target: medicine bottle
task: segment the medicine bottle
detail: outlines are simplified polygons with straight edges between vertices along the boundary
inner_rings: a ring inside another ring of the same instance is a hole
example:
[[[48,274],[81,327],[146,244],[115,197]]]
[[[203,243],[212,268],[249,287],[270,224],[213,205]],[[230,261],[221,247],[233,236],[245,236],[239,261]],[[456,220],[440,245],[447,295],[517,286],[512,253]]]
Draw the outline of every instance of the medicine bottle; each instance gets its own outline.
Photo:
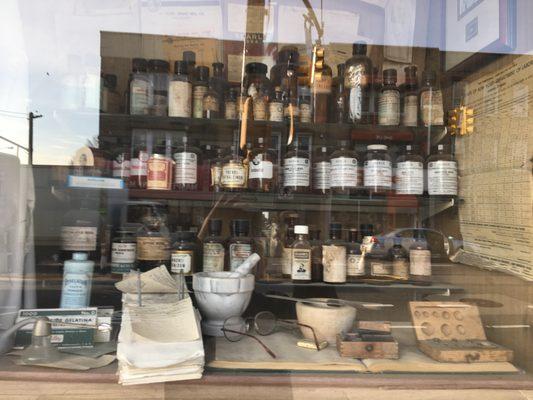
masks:
[[[457,171],[457,163],[453,155],[446,153],[445,150],[444,145],[438,145],[437,153],[427,158],[427,167],[428,173],[427,180],[428,192],[430,196],[456,196],[458,192]]]
[[[284,159],[283,166],[284,190],[289,193],[307,193],[310,188],[310,165],[309,154],[299,145],[301,144],[298,138],[295,138],[289,147]]]
[[[378,124],[386,126],[397,126],[400,122],[400,93],[398,87],[396,86],[397,78],[397,73],[395,69],[387,69],[383,71],[383,86],[382,86],[378,101]]]
[[[230,271],[235,271],[252,253],[252,240],[249,236],[250,230],[250,221],[243,219],[237,219],[231,221],[231,237],[228,242],[229,267]]]
[[[174,64],[174,74],[169,82],[168,97],[168,115],[172,117],[183,117],[187,118],[191,117],[192,97],[192,84],[187,71],[188,67],[187,63],[183,61],[176,61]]]
[[[346,283],[346,245],[342,238],[342,225],[339,223],[330,223],[330,232],[329,239],[323,244],[322,249],[323,278],[326,283]]]
[[[356,189],[358,181],[358,163],[355,152],[349,148],[349,142],[345,140],[340,141],[337,149],[331,154],[330,161],[331,165],[330,184],[332,193],[337,194],[349,194]]]
[[[225,256],[225,246],[224,248],[225,240],[221,237],[222,225],[222,220],[218,219],[210,219],[208,226],[208,236],[205,237],[203,241],[203,263],[202,270],[205,272],[218,272],[224,270]]]
[[[364,187],[372,194],[384,193],[390,190],[392,186],[392,171],[391,158],[388,153],[388,149],[387,145],[376,144],[367,146],[367,152],[364,164]]]
[[[405,153],[398,157],[396,163],[396,193],[404,195],[422,195],[424,190],[424,161],[421,156],[413,152],[413,148],[410,144],[405,147]]]
[[[128,98],[129,108],[129,113],[132,115],[148,115],[150,112],[150,108],[153,101],[153,86],[147,72],[147,68],[148,64],[146,60],[141,58],[134,58],[132,61],[132,73],[130,73]]]
[[[171,273],[176,274],[191,275],[195,272],[195,260],[196,246],[195,242],[196,236],[195,232],[185,231],[178,231],[175,235],[176,240],[172,246],[171,255]]]
[[[198,189],[198,163],[200,152],[201,150],[191,145],[187,136],[182,136],[181,143],[176,149],[176,151],[173,156],[174,160],[174,180],[173,184],[174,190],[183,191],[194,191]]]
[[[291,265],[291,276],[293,282],[302,283],[306,283],[311,282],[311,245],[307,238],[308,232],[308,226],[304,225],[297,225],[294,227],[295,239],[292,244]]]

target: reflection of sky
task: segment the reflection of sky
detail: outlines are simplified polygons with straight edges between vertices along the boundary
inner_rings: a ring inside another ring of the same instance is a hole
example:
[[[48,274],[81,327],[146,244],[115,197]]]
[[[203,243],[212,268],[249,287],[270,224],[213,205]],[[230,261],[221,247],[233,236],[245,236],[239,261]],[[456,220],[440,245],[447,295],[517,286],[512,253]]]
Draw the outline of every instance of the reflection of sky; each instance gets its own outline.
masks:
[[[0,17],[0,41],[3,57],[0,67],[0,108],[25,113],[38,110],[44,117],[35,121],[35,163],[54,164],[66,164],[76,150],[98,135],[97,96],[99,88],[100,50],[100,31],[124,32],[239,40],[245,28],[247,0],[2,0]],[[359,38],[365,38],[371,43],[388,43],[434,47],[440,44],[439,32],[432,32],[428,26],[433,18],[440,18],[440,9],[432,16],[427,2],[418,0],[323,0],[325,11],[320,13],[320,0],[311,0],[320,21],[323,17],[325,24],[324,42],[350,43]],[[301,43],[305,41],[304,20],[305,9],[301,0],[265,1],[268,12],[266,24],[266,37],[274,41]],[[27,146],[27,120],[0,116],[0,135]]]

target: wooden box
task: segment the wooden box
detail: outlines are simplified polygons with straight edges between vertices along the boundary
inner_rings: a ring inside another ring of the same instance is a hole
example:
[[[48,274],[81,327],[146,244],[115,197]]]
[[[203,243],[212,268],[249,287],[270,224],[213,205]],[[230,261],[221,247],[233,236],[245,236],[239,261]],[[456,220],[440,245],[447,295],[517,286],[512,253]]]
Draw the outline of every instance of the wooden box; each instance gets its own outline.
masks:
[[[487,340],[477,306],[464,303],[454,302],[410,302],[410,312],[420,350],[433,359],[442,362],[478,362],[511,361],[513,357],[513,351],[491,342]]]
[[[390,323],[385,322],[365,321],[359,321],[354,332],[342,333],[337,335],[336,343],[339,354],[343,357],[348,357],[364,359],[399,359],[399,351],[398,342],[391,336]]]

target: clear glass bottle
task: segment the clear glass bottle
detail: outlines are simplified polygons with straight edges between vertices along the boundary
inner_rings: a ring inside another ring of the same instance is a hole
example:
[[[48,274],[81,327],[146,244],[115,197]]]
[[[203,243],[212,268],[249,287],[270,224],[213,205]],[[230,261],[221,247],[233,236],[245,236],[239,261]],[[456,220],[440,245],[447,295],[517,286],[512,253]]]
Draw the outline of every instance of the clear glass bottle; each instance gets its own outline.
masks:
[[[187,136],[182,136],[181,143],[176,149],[176,151],[173,156],[174,162],[174,179],[173,186],[174,190],[183,191],[196,191],[198,188],[198,164],[200,153],[200,149],[190,144]]]
[[[147,60],[140,58],[134,58],[132,61],[132,73],[130,73],[128,98],[129,110],[129,114],[134,115],[147,115],[150,113],[150,109],[153,99],[153,85],[147,73]]]
[[[424,159],[413,151],[411,145],[407,145],[405,148],[405,153],[398,157],[396,163],[396,178],[395,182],[396,186],[396,193],[402,195],[423,195],[424,189]]]
[[[357,124],[363,124],[367,122],[368,118],[370,93],[372,77],[372,63],[370,59],[367,55],[367,45],[363,42],[358,42],[353,45],[352,57],[346,61],[345,82],[345,87],[347,95],[348,117],[350,122]]]
[[[116,277],[122,277],[123,274],[126,274],[135,269],[136,255],[136,242],[135,233],[125,228],[120,228],[116,233],[116,237],[112,240],[111,253],[111,274]]]
[[[301,88],[300,92],[299,103],[299,119],[300,123],[311,123],[313,119],[313,111],[311,107],[311,97],[309,92],[309,88],[305,87],[306,88]]]
[[[430,282],[432,274],[431,255],[431,251],[428,244],[423,229],[416,229],[414,232],[414,241],[409,250],[409,259],[410,261],[409,272],[411,279],[424,282]]]
[[[291,265],[291,277],[293,282],[298,283],[307,283],[311,282],[311,245],[307,238],[308,232],[308,226],[304,225],[296,225],[294,229],[296,237],[292,244]]]
[[[401,105],[402,125],[412,127],[416,127],[418,124],[418,86],[417,67],[413,65],[404,68],[405,78],[405,82],[401,89]]]
[[[310,161],[308,152],[303,150],[299,146],[299,138],[295,138],[289,148],[285,156],[283,166],[284,190],[289,193],[305,193],[309,192],[310,186]]]
[[[323,279],[327,283],[346,283],[346,245],[342,238],[342,225],[339,223],[330,223],[330,232],[329,239],[323,244],[322,249]]]
[[[253,253],[252,240],[249,236],[250,230],[250,221],[243,219],[236,219],[231,221],[231,237],[228,242],[229,271],[234,271]]]
[[[322,250],[322,242],[320,238],[320,230],[316,229],[312,229],[309,231],[309,235],[311,247],[311,256],[312,260],[311,269],[311,278],[312,282],[322,282],[323,280]]]
[[[213,80],[211,80],[207,91],[204,96],[203,101],[203,118],[211,119],[215,119],[220,118],[220,109],[221,103],[219,95],[217,91]]]
[[[224,270],[225,256],[225,240],[221,237],[222,227],[222,220],[218,219],[210,219],[208,227],[208,236],[205,237],[203,241],[203,272],[218,272]]]
[[[226,157],[222,166],[221,175],[221,184],[223,191],[234,192],[239,192],[244,191],[247,187],[247,172],[243,157],[239,153],[237,146],[231,146],[230,154]]]
[[[378,124],[385,126],[397,126],[400,122],[400,92],[396,84],[397,80],[397,74],[396,69],[387,69],[383,71],[383,83],[379,97],[378,104]]]
[[[330,157],[331,168],[330,179],[331,193],[348,195],[353,192],[357,188],[358,180],[358,163],[356,153],[349,149],[349,141],[343,140],[339,142],[338,149],[333,152]]]
[[[419,112],[420,124],[425,127],[432,126],[442,126],[444,122],[443,96],[437,81],[437,75],[435,71],[429,70],[431,71],[424,71],[422,75],[422,83],[419,96],[420,108]]]
[[[219,192],[223,190],[221,181],[222,175],[222,171],[225,161],[224,150],[221,148],[216,148],[216,155],[210,162],[210,191]]]
[[[410,264],[409,260],[409,256],[407,252],[403,247],[401,243],[401,237],[395,237],[393,247],[389,251],[389,258],[392,263],[392,275],[399,279],[405,280],[409,279]]]
[[[345,76],[346,64],[340,64],[336,66],[338,71],[337,76],[337,83],[332,104],[331,119],[334,122],[341,124],[347,122],[347,99],[345,87]]]
[[[252,151],[249,165],[248,186],[250,190],[257,192],[272,192],[276,190],[276,183],[277,171],[274,170],[277,163],[275,152],[269,150],[264,138],[262,137],[257,137],[256,146]]]
[[[332,93],[332,69],[326,64],[324,64],[320,74],[316,75],[311,88],[313,117],[313,123],[318,124],[322,124],[328,122],[328,108]]]
[[[205,66],[197,66],[195,70],[193,86],[192,99],[193,99],[192,114],[193,118],[202,118],[203,116],[204,97],[208,89],[209,79],[209,68]]]
[[[283,92],[279,86],[275,88],[274,96],[271,100],[269,104],[269,120],[273,122],[283,122],[284,115],[283,96]]]
[[[232,88],[230,88],[225,98],[224,106],[225,118],[226,119],[232,120],[237,119],[238,116],[237,111],[237,93],[236,89]]]
[[[182,274],[185,276],[190,276],[195,272],[196,260],[196,233],[189,231],[179,231],[174,234],[176,239],[173,244],[171,252],[171,267],[170,269],[172,274]]]
[[[161,116],[167,116],[168,103],[169,71],[170,67],[168,62],[164,60],[154,59],[148,61],[148,68],[150,79],[153,84],[153,101],[151,105],[150,115]]]
[[[168,115],[171,117],[182,117],[189,118],[191,117],[192,103],[192,84],[188,72],[188,66],[186,62],[182,61],[176,61],[174,64],[174,74],[169,82],[168,97]]]
[[[388,147],[385,145],[376,144],[367,146],[367,152],[364,164],[364,187],[372,194],[388,193],[392,186],[392,171],[391,158],[388,152]]]
[[[432,155],[427,158],[427,180],[428,194],[431,196],[456,196],[458,192],[457,167],[457,162],[453,156],[453,155],[446,153],[444,145],[440,144],[438,147],[437,153]]]
[[[137,266],[141,273],[165,264],[170,271],[170,236],[169,231],[166,225],[166,215],[160,206],[152,205],[145,209],[142,219],[142,226],[138,229],[136,237],[137,245]]]
[[[327,146],[321,146],[318,150],[315,156],[313,166],[313,177],[312,181],[313,185],[313,193],[317,194],[326,195],[330,193],[331,185],[331,164],[327,150]]]
[[[348,233],[348,242],[346,246],[347,250],[346,269],[347,281],[352,282],[356,282],[362,277],[366,275],[364,258],[362,256],[361,249],[361,245],[359,241],[359,231],[355,228],[351,228]]]

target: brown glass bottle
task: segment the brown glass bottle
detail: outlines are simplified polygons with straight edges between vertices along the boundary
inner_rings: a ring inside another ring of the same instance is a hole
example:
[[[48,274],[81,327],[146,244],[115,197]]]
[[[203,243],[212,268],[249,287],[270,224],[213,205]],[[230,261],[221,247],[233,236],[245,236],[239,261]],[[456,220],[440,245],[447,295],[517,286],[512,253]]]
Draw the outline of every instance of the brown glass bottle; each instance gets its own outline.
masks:
[[[276,173],[275,169],[276,163],[276,154],[268,150],[264,137],[258,137],[256,143],[256,147],[252,150],[251,159],[249,163],[248,186],[252,192],[273,192],[276,188]]]
[[[200,151],[199,149],[189,143],[187,136],[183,136],[181,142],[173,156],[175,164],[174,165],[174,182],[173,186],[174,190],[183,191],[194,191],[198,189],[198,163]]]
[[[353,45],[353,55],[350,59],[346,61],[345,82],[345,88],[347,95],[348,117],[349,121],[355,124],[364,124],[368,120],[369,104],[369,96],[371,87],[372,73],[372,63],[370,59],[367,55],[367,47],[366,43],[360,42]]]
[[[331,192],[335,194],[341,194],[348,195],[357,188],[358,180],[358,164],[357,157],[354,151],[350,150],[348,141],[343,140],[339,142],[338,149],[333,152],[330,157],[331,168],[330,179]]]
[[[383,86],[382,86],[378,102],[378,124],[386,126],[397,126],[400,122],[400,93],[398,87],[396,86],[397,78],[397,73],[395,69],[387,69],[383,71]]]
[[[285,156],[284,161],[284,168],[283,172],[284,180],[284,190],[289,193],[308,193],[310,188],[310,161],[308,152],[303,150],[299,146],[299,142],[297,137],[290,146],[288,151]]]
[[[344,77],[346,68],[346,64],[339,64],[337,67],[338,71],[337,80],[337,84],[335,88],[332,104],[331,117],[332,122],[341,123],[345,123],[347,120],[347,101],[345,89],[345,84]]]
[[[359,231],[355,228],[350,229],[348,234],[347,253],[346,269],[347,277],[347,282],[353,282],[358,281],[361,277],[365,276],[365,264],[361,254],[361,250],[359,240]]]
[[[314,113],[313,118],[313,122],[316,124],[326,123],[328,119],[328,106],[332,92],[332,70],[328,65],[324,64],[323,68],[320,75],[316,75],[311,88],[312,100],[312,108]]]
[[[224,270],[225,254],[225,240],[221,237],[222,225],[222,220],[218,219],[211,219],[209,222],[209,235],[203,239],[203,272],[219,272]]]
[[[312,260],[311,269],[311,278],[312,282],[322,282],[323,280],[322,250],[322,242],[320,239],[320,230],[315,229],[311,229],[309,233],[311,248],[311,256]]]
[[[222,190],[230,192],[243,192],[247,187],[247,172],[244,158],[239,153],[239,151],[236,146],[232,146],[230,153],[226,158],[222,166],[221,177],[221,182]]]
[[[252,240],[249,236],[250,228],[250,220],[237,219],[231,221],[231,231],[232,235],[228,242],[229,271],[235,271],[252,253]]]
[[[405,82],[401,87],[401,123],[405,126],[418,126],[418,88],[417,67],[413,65],[404,68],[405,76]]]
[[[331,175],[331,165],[327,151],[327,147],[325,146],[320,147],[315,156],[313,166],[313,178],[312,182],[313,186],[313,193],[317,194],[326,195],[330,193],[331,185],[330,187]]]

